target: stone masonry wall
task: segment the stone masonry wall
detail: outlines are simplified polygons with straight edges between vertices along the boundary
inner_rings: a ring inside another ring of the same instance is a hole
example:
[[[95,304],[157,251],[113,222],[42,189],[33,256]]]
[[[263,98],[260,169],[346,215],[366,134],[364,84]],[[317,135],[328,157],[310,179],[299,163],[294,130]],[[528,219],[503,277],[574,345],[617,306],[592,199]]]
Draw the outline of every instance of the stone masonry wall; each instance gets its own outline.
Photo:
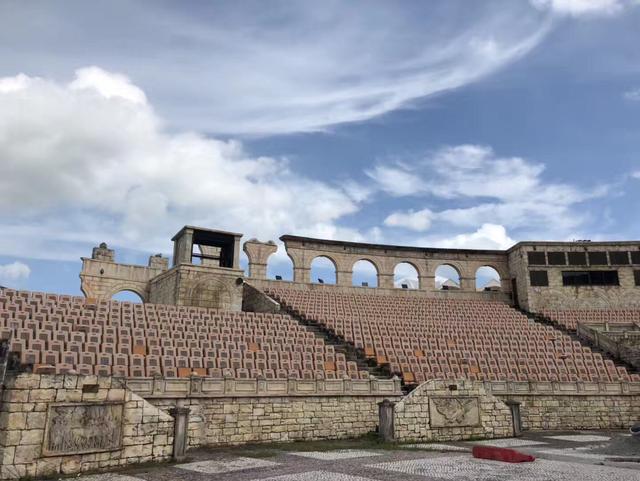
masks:
[[[286,441],[340,439],[357,437],[376,430],[378,423],[378,404],[385,398],[380,396],[300,396],[298,397],[255,397],[186,399],[183,406],[191,408],[189,427],[189,447],[209,445],[234,445],[247,443],[280,442]],[[155,405],[165,408],[175,405],[175,400],[167,399],[153,399]]]
[[[520,409],[523,429],[536,431],[547,430],[609,429],[627,429],[640,419],[640,396],[620,394],[616,395],[554,395],[550,396],[534,395],[512,395],[507,398],[521,403]]]
[[[238,279],[243,277],[243,270],[231,269],[208,266],[181,264],[167,271],[149,282],[149,298],[151,302],[239,311],[242,306],[242,297],[243,291],[241,283],[238,283]]]
[[[6,379],[0,407],[0,479],[6,480],[28,477],[68,474],[145,462],[167,460],[171,457],[173,448],[173,418],[132,392],[123,388],[121,382],[115,379],[92,376],[23,374]],[[87,409],[107,409],[112,406],[117,407],[121,417],[118,423],[105,424],[100,417],[93,419],[96,427],[88,428],[71,443],[67,439],[57,443],[56,447],[62,446],[68,448],[68,453],[50,452],[51,444],[46,441],[61,435],[66,425],[82,422],[82,413]],[[107,449],[91,449],[91,443],[110,429],[114,429],[113,439],[106,439],[118,447]],[[73,414],[64,422],[55,419],[57,409],[65,409]]]
[[[398,442],[445,441],[484,438],[489,439],[513,436],[513,424],[510,410],[506,404],[496,397],[486,392],[482,382],[463,381],[451,382],[434,380],[425,382],[396,404],[393,413],[393,439]]]
[[[516,279],[519,304],[522,308],[535,313],[546,309],[640,309],[640,287],[635,284],[634,271],[640,268],[638,264],[618,265],[612,262],[601,265],[572,265],[568,264],[556,265],[528,265],[527,253],[533,251],[542,252],[547,254],[561,252],[578,252],[582,254],[593,252],[632,252],[640,249],[638,242],[576,243],[561,243],[541,242],[539,243],[524,243],[509,252],[509,265],[511,277]],[[563,286],[562,271],[585,271],[614,270],[618,272],[619,285],[611,286]],[[547,271],[548,286],[531,286],[529,271]]]

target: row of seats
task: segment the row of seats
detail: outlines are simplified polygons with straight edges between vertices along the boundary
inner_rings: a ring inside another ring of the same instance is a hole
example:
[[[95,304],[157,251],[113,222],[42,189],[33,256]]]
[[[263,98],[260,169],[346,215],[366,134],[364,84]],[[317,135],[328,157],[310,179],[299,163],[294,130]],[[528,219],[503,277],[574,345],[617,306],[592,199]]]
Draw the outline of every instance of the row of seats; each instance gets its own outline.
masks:
[[[331,332],[362,350],[366,356],[381,365],[389,365],[392,372],[401,376],[408,384],[436,377],[459,377],[476,380],[606,381],[631,380],[640,381],[640,376],[628,372],[554,328],[531,321],[524,315],[504,303],[492,301],[464,300],[418,297],[411,298],[368,294],[344,294],[326,289],[321,292],[289,288],[269,288],[267,293],[276,300],[304,318],[318,322]]]
[[[77,297],[5,289],[0,291],[0,339],[10,340],[10,350],[19,354],[22,363],[39,367],[50,366],[57,372],[77,372],[138,377],[160,374],[170,377],[193,374],[245,378],[253,377],[310,379],[315,378],[338,378],[367,379],[368,372],[359,370],[356,362],[348,362],[343,353],[336,353],[334,348],[288,315],[223,311],[212,309],[94,300]]]
[[[631,323],[640,323],[640,309],[636,310],[626,309],[627,310],[614,309],[610,310],[544,310],[540,313],[545,317],[553,321],[569,330],[573,331],[577,330],[578,322],[587,323],[607,323],[611,324],[622,323],[626,324]]]

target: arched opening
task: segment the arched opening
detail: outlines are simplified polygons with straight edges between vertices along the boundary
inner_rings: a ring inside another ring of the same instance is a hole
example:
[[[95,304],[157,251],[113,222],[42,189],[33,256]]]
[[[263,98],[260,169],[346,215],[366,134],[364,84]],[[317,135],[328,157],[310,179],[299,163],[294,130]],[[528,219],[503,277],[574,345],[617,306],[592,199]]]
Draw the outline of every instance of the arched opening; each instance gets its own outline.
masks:
[[[239,258],[240,268],[243,270],[245,277],[249,277],[249,260],[247,254],[243,251],[241,251],[240,254]]]
[[[453,265],[446,264],[438,266],[435,272],[435,288],[438,290],[456,290],[460,289],[461,285],[460,273]]]
[[[476,272],[476,291],[501,291],[501,279],[499,274],[495,268],[488,266],[483,266],[478,268]]]
[[[270,255],[267,260],[266,274],[268,279],[282,280],[287,281],[293,281],[293,262],[289,256],[285,254],[280,255],[280,251],[279,251]]]
[[[311,264],[311,283],[330,284],[336,284],[336,265],[330,258],[323,256],[315,257]]]
[[[375,265],[370,261],[363,259],[355,262],[352,268],[352,283],[354,286],[369,287],[378,287],[378,271]]]
[[[126,290],[126,289],[118,292],[112,296],[112,300],[116,300],[120,302],[143,303],[144,301],[142,297],[137,293],[131,290]]]
[[[394,285],[396,288],[409,289],[420,289],[418,272],[415,266],[407,262],[401,262],[394,267]]]

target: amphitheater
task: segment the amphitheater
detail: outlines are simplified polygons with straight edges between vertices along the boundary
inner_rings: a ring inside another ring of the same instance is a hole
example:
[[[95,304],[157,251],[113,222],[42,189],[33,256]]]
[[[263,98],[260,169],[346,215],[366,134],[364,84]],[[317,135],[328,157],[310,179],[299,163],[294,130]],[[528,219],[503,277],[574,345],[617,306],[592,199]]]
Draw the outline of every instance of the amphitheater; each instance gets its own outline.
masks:
[[[626,430],[640,418],[640,242],[521,242],[506,250],[440,249],[344,242],[285,235],[280,238],[293,265],[292,281],[267,278],[268,258],[278,250],[275,242],[241,241],[242,234],[185,226],[174,236],[171,266],[166,256],[151,256],[147,266],[117,263],[116,253],[103,242],[82,262],[80,296],[1,289],[0,318],[2,401],[0,405],[1,479],[82,473],[157,461],[183,460],[198,448],[299,441],[345,440],[373,433],[386,443],[452,443],[509,438],[553,431]],[[353,264],[364,260],[375,266],[377,285],[354,285]],[[312,262],[319,257],[327,258],[335,268],[335,284],[312,279]],[[394,270],[401,262],[413,266],[417,282],[394,282]],[[499,275],[487,287],[478,289],[475,273],[488,266]],[[438,284],[436,271],[443,264],[457,273],[457,280]],[[111,298],[120,291],[135,291],[144,303],[118,302]],[[358,480],[371,478],[285,475],[268,479],[323,479]],[[241,248],[248,258],[248,275],[240,266]]]

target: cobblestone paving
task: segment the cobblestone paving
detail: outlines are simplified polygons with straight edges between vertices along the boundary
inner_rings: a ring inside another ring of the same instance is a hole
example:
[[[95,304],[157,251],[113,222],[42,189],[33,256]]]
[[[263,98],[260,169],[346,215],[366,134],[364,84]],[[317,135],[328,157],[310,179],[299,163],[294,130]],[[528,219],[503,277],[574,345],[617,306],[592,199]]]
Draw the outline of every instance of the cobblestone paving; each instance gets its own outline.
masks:
[[[299,456],[328,461],[332,460],[336,460],[357,458],[375,456],[381,455],[383,453],[371,451],[350,449],[344,449],[346,450],[320,451],[292,452],[287,453],[291,455]]]
[[[578,432],[574,433],[547,433],[527,434],[519,439],[498,440],[481,443],[511,447],[538,457],[533,463],[513,464],[474,459],[468,451],[476,442],[424,443],[396,446],[379,444],[371,440],[250,446],[219,449],[203,449],[190,451],[188,462],[180,464],[161,464],[132,468],[122,472],[76,477],[77,481],[400,481],[509,481],[513,480],[534,481],[640,481],[640,462],[623,463],[613,462],[618,454],[627,459],[634,456],[640,461],[640,443],[619,433]],[[586,441],[569,440],[570,435],[612,440],[589,445]]]
[[[471,451],[471,447],[465,446],[454,445],[437,443],[421,443],[417,444],[406,444],[401,446],[401,448],[406,449],[420,449],[433,451],[448,452],[448,451],[455,452],[462,452]]]
[[[582,481],[602,481],[608,479],[619,481],[636,481],[640,479],[640,473],[631,470],[585,464],[571,463],[539,459],[532,463],[497,463],[493,461],[480,460],[465,456],[448,456],[431,459],[421,459],[378,464],[373,467],[405,474],[417,474],[428,478],[433,477],[444,480],[460,480],[493,481],[498,480],[545,481],[549,480],[560,481],[574,481],[578,478]]]
[[[583,442],[591,442],[608,441],[611,439],[609,436],[593,435],[559,435],[557,436],[547,436],[548,439],[560,440],[564,441]]]
[[[259,481],[372,481],[371,478],[366,478],[339,473],[335,473],[324,471],[309,471],[311,472],[300,473],[267,478]]]
[[[516,438],[510,438],[506,439],[489,440],[474,442],[473,444],[488,446],[494,446],[499,447],[512,448],[526,446],[543,445],[547,445],[547,442],[532,440]]]
[[[185,470],[208,474],[213,474],[224,473],[249,469],[254,468],[258,468],[277,465],[278,463],[261,459],[248,458],[243,457],[242,457],[228,459],[215,461],[216,460],[193,462],[194,463],[180,464],[176,465],[176,467]]]

